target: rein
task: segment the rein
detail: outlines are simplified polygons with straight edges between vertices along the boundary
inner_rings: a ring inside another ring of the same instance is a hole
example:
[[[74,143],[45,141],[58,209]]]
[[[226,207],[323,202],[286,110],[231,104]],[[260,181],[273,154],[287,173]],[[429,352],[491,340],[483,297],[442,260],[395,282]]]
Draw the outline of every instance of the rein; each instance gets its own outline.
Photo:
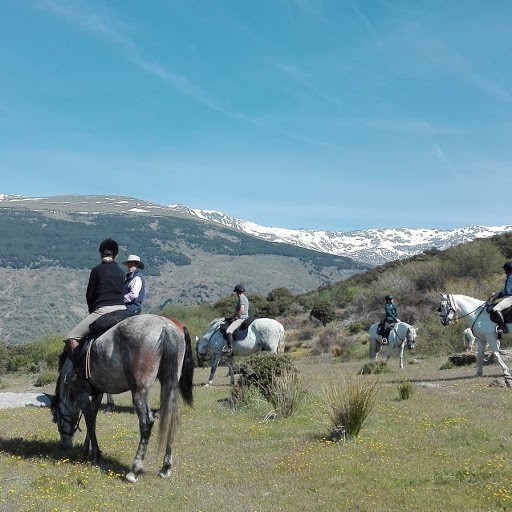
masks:
[[[209,344],[210,345],[211,340],[213,336],[220,328],[222,324],[222,322],[220,322],[218,326],[213,330],[208,340],[208,342],[206,345],[207,348]],[[198,356],[204,357],[205,353],[206,355],[206,350],[202,353],[201,354],[197,348],[197,352]]]
[[[473,326],[478,318],[482,314],[484,306],[485,306],[486,302],[484,302],[473,310],[463,315],[454,318],[454,321],[458,321],[457,320],[471,315],[477,311],[481,308],[483,309],[480,311],[472,325]],[[448,298],[450,309],[451,310],[457,315],[457,307],[454,306],[454,301],[451,294],[450,294]]]
[[[65,433],[67,435],[73,436],[77,431],[81,431],[80,427],[80,423],[82,416],[82,411],[80,410],[77,421],[71,421],[74,415],[68,412],[70,409],[68,405],[69,399],[67,396],[69,393],[67,390],[66,394],[67,400],[63,404],[67,412],[61,412],[60,409],[61,398],[59,396],[59,403],[56,410],[57,422],[60,434],[63,434],[63,427],[65,424],[70,425],[72,429],[72,434]],[[69,383],[68,385],[68,389],[69,391]],[[66,374],[65,380],[67,376]]]

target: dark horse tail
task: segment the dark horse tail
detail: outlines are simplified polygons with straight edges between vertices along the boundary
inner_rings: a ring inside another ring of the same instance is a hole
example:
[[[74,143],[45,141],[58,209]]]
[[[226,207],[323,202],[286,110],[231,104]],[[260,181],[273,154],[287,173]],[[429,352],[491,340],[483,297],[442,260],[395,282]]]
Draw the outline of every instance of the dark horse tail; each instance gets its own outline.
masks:
[[[160,394],[160,409],[159,438],[158,447],[161,452],[165,444],[166,449],[166,453],[171,453],[171,447],[178,425],[179,419],[178,386],[184,398],[187,397],[186,402],[192,405],[192,383],[191,378],[189,385],[185,381],[182,385],[182,378],[178,379],[179,371],[179,360],[180,336],[175,331],[163,326],[159,339],[159,343],[162,351],[158,375],[161,387]],[[185,339],[185,359],[183,364],[185,364],[187,350],[187,343]],[[186,389],[185,393],[182,388]]]
[[[193,383],[194,363],[190,333],[187,327],[183,326],[183,330],[185,341],[185,352],[181,375],[179,382],[180,391],[183,399],[188,405],[193,406]]]

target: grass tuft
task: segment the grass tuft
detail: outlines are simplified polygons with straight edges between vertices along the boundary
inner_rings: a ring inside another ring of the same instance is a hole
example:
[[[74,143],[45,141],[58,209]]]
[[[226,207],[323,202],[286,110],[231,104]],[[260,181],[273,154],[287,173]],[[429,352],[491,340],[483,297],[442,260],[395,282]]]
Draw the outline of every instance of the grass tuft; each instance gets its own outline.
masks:
[[[343,379],[341,383],[335,382],[322,386],[322,390],[319,397],[323,406],[323,410],[325,415],[325,420],[330,431],[330,438],[334,441],[344,440],[346,438],[354,438],[358,436],[364,424],[372,410],[375,404],[377,385],[377,377],[372,377],[369,379],[354,378],[347,380]]]

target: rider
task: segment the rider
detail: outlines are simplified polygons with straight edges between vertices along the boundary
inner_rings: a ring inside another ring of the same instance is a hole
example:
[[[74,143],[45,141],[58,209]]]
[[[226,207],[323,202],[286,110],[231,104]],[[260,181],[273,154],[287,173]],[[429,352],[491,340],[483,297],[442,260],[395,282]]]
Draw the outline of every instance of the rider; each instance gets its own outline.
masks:
[[[383,323],[384,324],[382,330],[383,333],[382,338],[382,344],[386,344],[390,332],[393,328],[398,321],[399,323],[397,307],[394,302],[394,298],[390,295],[386,295],[385,300],[385,317]]]
[[[145,295],[145,277],[142,271],[144,268],[144,264],[138,255],[129,255],[123,263],[128,268],[124,284],[124,301],[127,309],[131,315],[136,315],[141,313],[142,305]]]
[[[240,283],[236,285],[233,291],[237,294],[238,298],[235,307],[235,312],[233,320],[227,329],[225,335],[227,343],[223,348],[222,351],[231,355],[233,340],[233,332],[241,325],[243,321],[249,317],[249,303],[248,299],[245,295],[245,285]]]
[[[73,380],[77,377],[81,367],[78,347],[81,340],[90,333],[90,325],[104,314],[119,310],[125,309],[123,294],[123,286],[125,278],[123,270],[115,261],[118,251],[118,243],[110,238],[101,242],[99,248],[101,263],[93,268],[90,273],[86,294],[86,298],[89,315],[70,331],[65,339],[66,347],[73,365],[75,374]]]
[[[498,325],[497,330],[503,333],[509,333],[508,328],[504,319],[503,312],[506,308],[512,307],[512,262],[507,262],[503,265],[503,269],[507,276],[505,282],[503,290],[493,293],[488,301],[492,301],[496,299],[501,299],[493,308],[491,315],[491,317]]]

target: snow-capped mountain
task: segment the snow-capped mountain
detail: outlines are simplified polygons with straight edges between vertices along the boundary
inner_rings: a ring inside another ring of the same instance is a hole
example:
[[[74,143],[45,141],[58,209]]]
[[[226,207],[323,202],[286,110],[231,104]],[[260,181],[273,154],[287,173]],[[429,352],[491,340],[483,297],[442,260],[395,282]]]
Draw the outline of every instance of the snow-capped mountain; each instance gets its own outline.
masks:
[[[195,209],[179,204],[164,206],[142,200],[118,196],[84,196],[76,195],[33,198],[15,195],[0,194],[0,206],[21,207],[39,211],[75,212],[85,214],[110,213],[118,213],[162,215],[177,215],[216,223],[265,240],[278,243],[285,243],[329,254],[348,257],[366,265],[377,265],[389,261],[406,258],[434,248],[442,250],[454,245],[471,241],[478,238],[486,238],[512,231],[512,225],[463,227],[451,230],[408,228],[359,230],[347,232],[279,228],[262,226],[250,221],[238,219],[217,211]]]
[[[512,231],[512,224],[494,227],[479,226],[463,227],[452,230],[403,228],[391,229],[372,229],[343,232],[316,230],[291,229],[261,226],[252,222],[231,217],[221,212],[189,208],[182,205],[169,205],[170,210],[218,223],[268,241],[290,244],[331,254],[349,257],[359,262],[372,265],[378,265],[392,260],[403,259],[433,248],[441,250],[479,238],[486,238]]]

